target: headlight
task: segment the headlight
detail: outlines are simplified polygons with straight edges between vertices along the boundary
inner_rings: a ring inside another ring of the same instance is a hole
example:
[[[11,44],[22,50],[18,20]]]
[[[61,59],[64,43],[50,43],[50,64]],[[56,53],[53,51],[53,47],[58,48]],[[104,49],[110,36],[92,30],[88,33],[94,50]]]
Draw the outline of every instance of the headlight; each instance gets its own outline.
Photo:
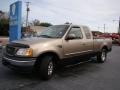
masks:
[[[25,48],[23,49],[18,49],[18,52],[17,50],[16,55],[21,56],[25,56],[32,57],[33,55],[33,50],[30,48]]]

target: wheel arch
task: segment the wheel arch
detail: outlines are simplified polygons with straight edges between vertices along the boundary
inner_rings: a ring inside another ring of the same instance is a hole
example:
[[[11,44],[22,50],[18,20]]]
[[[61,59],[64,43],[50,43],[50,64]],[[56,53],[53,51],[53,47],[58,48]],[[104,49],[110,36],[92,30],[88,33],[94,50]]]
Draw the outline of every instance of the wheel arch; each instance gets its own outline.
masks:
[[[103,50],[101,49],[106,49],[108,52],[108,48],[107,45],[105,45],[100,49]]]
[[[52,60],[56,63],[60,60],[60,56],[55,52],[51,51],[47,51],[49,52],[46,52],[39,54],[36,60],[36,61],[35,65],[40,64],[41,60],[40,59],[47,55],[49,55],[53,56],[54,59]]]

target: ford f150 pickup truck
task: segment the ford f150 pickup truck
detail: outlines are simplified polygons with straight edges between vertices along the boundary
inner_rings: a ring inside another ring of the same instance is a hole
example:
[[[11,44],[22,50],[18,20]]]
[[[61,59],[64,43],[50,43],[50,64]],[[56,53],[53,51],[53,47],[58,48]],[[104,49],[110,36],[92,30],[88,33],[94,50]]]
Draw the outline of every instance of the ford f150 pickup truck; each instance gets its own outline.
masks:
[[[64,24],[62,25],[54,25],[49,27],[45,30],[44,30],[35,38],[24,39],[13,41],[10,43],[6,45],[2,59],[2,64],[12,69],[17,70],[21,69],[24,70],[30,68],[36,71],[38,71],[43,79],[49,79],[51,78],[53,74],[55,69],[54,68],[61,62],[65,60],[70,61],[71,57],[74,61],[76,57],[81,61],[79,62],[85,62],[80,58],[84,58],[97,57],[97,61],[101,63],[105,62],[107,57],[107,53],[112,49],[112,39],[98,38],[93,37],[92,33],[91,32],[87,26],[78,25],[68,24]]]

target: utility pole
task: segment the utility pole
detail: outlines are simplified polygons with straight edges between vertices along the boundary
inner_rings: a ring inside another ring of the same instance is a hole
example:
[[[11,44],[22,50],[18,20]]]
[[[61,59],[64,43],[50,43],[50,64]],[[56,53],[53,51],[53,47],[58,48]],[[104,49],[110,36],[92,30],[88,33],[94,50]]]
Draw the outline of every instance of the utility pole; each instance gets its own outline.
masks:
[[[27,10],[26,19],[26,29],[28,26],[28,17],[30,9],[29,6],[30,2],[26,2],[26,8],[27,6],[26,12]]]
[[[117,21],[119,23],[118,30],[118,34],[120,34],[120,17],[119,15],[119,20],[113,20],[113,22]]]
[[[105,35],[105,30],[106,26],[104,23],[104,33]]]
[[[120,15],[119,18],[119,24],[118,33],[120,36]]]
[[[104,29],[103,33],[105,33],[106,25],[105,23],[103,27],[98,27],[98,32],[100,28],[103,28]]]

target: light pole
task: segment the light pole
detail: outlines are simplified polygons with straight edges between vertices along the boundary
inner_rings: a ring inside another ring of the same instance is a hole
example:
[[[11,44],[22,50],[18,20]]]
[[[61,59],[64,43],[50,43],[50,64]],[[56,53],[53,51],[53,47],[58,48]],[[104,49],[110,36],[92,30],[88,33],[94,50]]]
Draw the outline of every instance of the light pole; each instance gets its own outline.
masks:
[[[120,34],[120,15],[118,20],[113,20],[113,22],[117,21],[119,24],[118,30],[118,34]]]

